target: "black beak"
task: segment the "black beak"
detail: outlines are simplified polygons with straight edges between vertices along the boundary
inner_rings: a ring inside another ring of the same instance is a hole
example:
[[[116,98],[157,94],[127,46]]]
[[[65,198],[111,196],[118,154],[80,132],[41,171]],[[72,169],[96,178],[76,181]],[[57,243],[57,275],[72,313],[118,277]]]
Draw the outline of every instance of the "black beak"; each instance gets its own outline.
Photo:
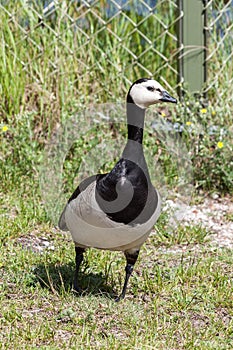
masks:
[[[170,96],[168,92],[167,91],[163,91],[162,94],[162,98],[159,100],[163,102],[177,103],[177,99],[173,98],[175,97]]]

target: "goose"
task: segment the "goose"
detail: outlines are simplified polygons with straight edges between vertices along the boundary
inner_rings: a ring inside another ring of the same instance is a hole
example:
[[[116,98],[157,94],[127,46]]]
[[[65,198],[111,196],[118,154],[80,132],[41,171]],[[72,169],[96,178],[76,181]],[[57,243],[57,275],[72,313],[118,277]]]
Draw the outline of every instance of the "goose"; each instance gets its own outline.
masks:
[[[155,80],[147,78],[141,78],[134,82],[129,89],[126,100],[127,125],[128,129],[128,138],[121,157],[110,172],[103,174],[97,174],[84,179],[75,190],[69,199],[60,217],[58,227],[64,231],[70,231],[74,242],[76,255],[75,259],[76,265],[73,286],[74,290],[80,292],[78,280],[80,265],[83,261],[85,249],[92,247],[99,249],[123,252],[126,258],[125,279],[121,294],[114,300],[119,301],[125,297],[129,279],[132,273],[142,245],[148,237],[160,214],[161,208],[161,199],[158,191],[152,184],[143,151],[143,133],[145,114],[146,109],[151,105],[161,102],[177,103],[177,100],[173,97]]]

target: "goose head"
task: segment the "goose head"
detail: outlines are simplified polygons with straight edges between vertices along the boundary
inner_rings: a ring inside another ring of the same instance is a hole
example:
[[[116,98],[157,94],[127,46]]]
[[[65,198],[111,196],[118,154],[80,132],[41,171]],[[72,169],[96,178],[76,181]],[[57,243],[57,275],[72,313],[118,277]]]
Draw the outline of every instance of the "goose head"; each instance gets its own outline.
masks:
[[[130,88],[127,97],[127,102],[129,103],[133,103],[139,107],[139,108],[144,109],[148,108],[149,106],[160,102],[164,102],[177,103],[177,100],[169,94],[166,90],[160,83],[155,80],[146,78],[142,78],[134,82]]]

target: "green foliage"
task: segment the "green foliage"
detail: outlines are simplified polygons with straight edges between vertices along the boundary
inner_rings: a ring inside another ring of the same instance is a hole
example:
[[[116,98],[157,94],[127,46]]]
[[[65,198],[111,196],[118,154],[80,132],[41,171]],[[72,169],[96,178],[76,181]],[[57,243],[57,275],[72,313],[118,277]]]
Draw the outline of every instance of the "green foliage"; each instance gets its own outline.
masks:
[[[232,155],[233,151],[232,132],[233,121],[231,108],[224,100],[220,99],[216,102],[210,102],[206,105],[201,98],[196,98],[186,94],[182,104],[178,105],[177,109],[177,113],[172,119],[180,123],[184,126],[183,134],[183,138],[186,142],[192,162],[193,166],[195,184],[197,188],[202,188],[209,191],[218,190],[221,192],[233,192],[232,182],[233,174],[233,164]]]
[[[45,26],[38,25],[38,15],[19,2],[12,7],[12,2],[4,5],[9,12],[17,13],[17,18],[10,21],[7,12],[1,11],[2,41],[0,52],[0,102],[1,130],[0,135],[2,148],[1,157],[4,161],[1,167],[2,177],[5,183],[17,183],[26,176],[33,177],[37,175],[42,150],[59,124],[65,124],[71,115],[92,103],[114,102],[123,97],[129,85],[128,80],[132,81],[140,76],[148,75],[141,67],[147,67],[157,79],[161,74],[171,85],[175,85],[176,76],[167,69],[163,69],[163,58],[152,50],[156,50],[168,57],[175,48],[174,43],[167,35],[160,37],[161,23],[150,17],[142,22],[142,16],[132,11],[125,16],[113,18],[109,22],[101,5],[95,9],[106,21],[106,30],[102,30],[102,25],[92,12],[87,13],[82,23],[86,31],[75,30],[75,24],[71,25],[68,16],[62,17],[62,8],[57,7],[56,15],[48,18]],[[231,91],[227,85],[227,76],[233,67],[224,57],[225,53],[223,45],[218,48],[218,60],[212,59],[209,68],[210,82],[214,77],[216,69],[221,71],[222,77],[211,88],[209,92],[210,98],[206,113],[201,113],[203,106],[201,99],[187,95],[174,112],[168,112],[168,117],[174,122],[178,122],[184,125],[182,140],[185,140],[193,165],[195,186],[207,190],[232,191],[232,143],[230,138],[232,125],[232,109],[230,102]],[[89,151],[105,138],[107,140],[114,136],[111,129],[103,132],[97,129],[92,131],[72,146],[64,165],[65,181],[69,190],[79,168],[83,152]],[[174,186],[177,170],[171,155],[167,153],[162,144],[154,143],[153,138],[157,136],[150,131],[145,136],[145,148],[152,149],[153,155],[160,154],[160,159],[168,184]],[[174,6],[165,2],[159,2],[157,6],[156,17],[166,14],[163,20],[169,28],[169,33],[175,33],[175,26],[170,24],[174,15]],[[137,64],[132,64],[132,57],[125,47],[140,57]],[[71,17],[75,17],[76,9],[73,3],[66,11]],[[107,171],[115,161],[109,159],[101,171]],[[139,31],[135,31],[132,22],[128,20],[127,15],[137,24]],[[157,36],[156,48],[149,43]],[[225,61],[229,69],[221,70]],[[213,126],[217,128],[211,135],[209,130]],[[120,129],[121,135],[126,135],[124,130]],[[82,16],[76,22],[80,25]],[[145,38],[141,33],[147,33]],[[8,131],[3,131],[6,126]]]

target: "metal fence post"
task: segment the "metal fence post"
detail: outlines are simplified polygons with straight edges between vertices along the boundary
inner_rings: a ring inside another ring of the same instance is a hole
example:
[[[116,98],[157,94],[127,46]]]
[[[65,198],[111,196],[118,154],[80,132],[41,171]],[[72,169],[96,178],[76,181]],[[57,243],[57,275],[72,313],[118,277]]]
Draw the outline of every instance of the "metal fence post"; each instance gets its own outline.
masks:
[[[206,80],[206,76],[207,76],[205,60],[206,56],[206,37],[205,28],[206,20],[205,1],[201,0],[178,0],[179,11],[182,14],[178,28],[178,38],[180,54],[178,60],[179,81],[186,83],[190,92],[199,92],[201,91]]]

